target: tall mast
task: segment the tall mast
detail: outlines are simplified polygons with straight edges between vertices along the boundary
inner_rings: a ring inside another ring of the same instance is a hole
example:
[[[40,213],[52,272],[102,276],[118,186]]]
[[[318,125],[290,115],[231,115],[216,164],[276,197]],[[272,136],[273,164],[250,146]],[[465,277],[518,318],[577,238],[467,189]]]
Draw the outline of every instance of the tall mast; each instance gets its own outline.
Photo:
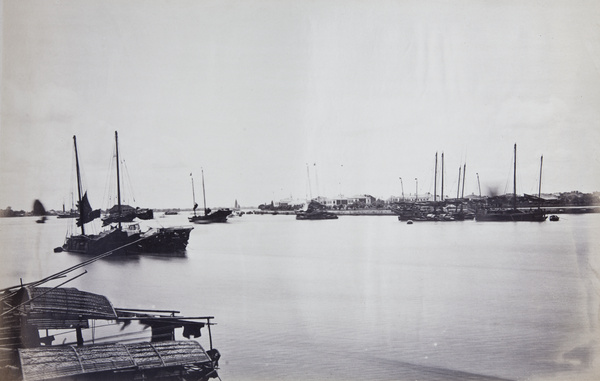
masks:
[[[192,185],[193,199],[193,208],[194,216],[196,216],[196,211],[197,205],[195,200],[195,196],[194,183],[192,174],[190,172],[191,181]]]
[[[444,154],[442,151],[441,158],[441,191],[440,200],[443,201],[444,201]]]
[[[539,202],[538,207],[539,209],[539,205],[541,202],[541,191],[542,173],[543,159],[543,155],[541,156],[540,167],[540,174],[539,183],[538,196]]]
[[[464,198],[464,190],[466,174],[466,162],[463,167],[463,176],[462,189],[461,198]]]
[[[117,182],[117,186],[118,208],[118,216],[119,214],[118,223],[119,229],[121,229],[121,217],[122,209],[121,205],[120,184],[119,159],[118,138],[118,134],[116,130],[115,132],[115,136],[116,158],[116,164]]]
[[[463,168],[459,167],[458,185],[457,190],[457,199],[459,198],[460,194],[461,177],[461,169]]]
[[[401,184],[402,200],[403,201],[405,200],[403,186],[403,182],[401,177],[399,177]]]
[[[204,207],[205,215],[209,214],[207,212],[206,204],[205,191],[204,180],[203,169],[201,169],[202,176],[202,180],[203,196]]]
[[[316,193],[317,201],[321,202],[320,201],[319,196],[320,195],[319,190],[319,186],[318,175],[316,165],[316,163],[313,164],[314,168],[315,177],[316,189]]]
[[[309,196],[309,201],[312,200],[312,193],[310,177],[309,167],[308,163],[306,163],[307,173],[308,186]]]
[[[436,194],[437,188],[437,166],[438,154],[436,151],[435,158],[435,162],[434,187],[434,204],[437,200],[437,192]]]
[[[479,194],[480,198],[481,196],[481,192],[480,181],[478,173],[476,173],[478,182]]]
[[[80,170],[78,158],[78,154],[76,141],[76,137],[74,134],[73,138],[74,142],[75,157],[76,163],[76,172],[78,188],[78,206],[80,217],[80,219],[83,219],[83,214],[82,194],[81,196],[82,190],[80,172]],[[81,227],[81,234],[84,235],[85,233],[84,225],[82,222]]]
[[[515,142],[514,147],[514,161],[513,180],[513,208],[516,209],[517,207],[517,202],[516,183],[516,178],[517,178],[516,174],[516,170],[517,166],[516,167],[517,154],[516,156],[517,149],[517,145]]]
[[[415,178],[416,185],[415,198],[415,203],[417,203],[418,199],[418,178]]]

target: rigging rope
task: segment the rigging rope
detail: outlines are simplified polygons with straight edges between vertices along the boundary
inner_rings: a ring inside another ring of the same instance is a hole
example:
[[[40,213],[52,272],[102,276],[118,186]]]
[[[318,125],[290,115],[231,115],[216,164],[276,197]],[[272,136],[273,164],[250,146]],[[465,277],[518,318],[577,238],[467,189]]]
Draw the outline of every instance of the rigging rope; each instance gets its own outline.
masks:
[[[125,176],[127,180],[125,185],[127,186],[129,191],[131,195],[132,201],[134,203],[136,202],[131,179],[128,169],[127,165],[124,159],[122,159],[122,163],[125,170]]]
[[[87,265],[109,256],[118,251],[130,246],[135,245],[140,242],[148,238],[149,237],[143,237],[139,239],[116,248],[112,250],[96,256],[86,261],[80,263],[71,267],[34,282],[29,283],[28,286],[35,287],[53,280],[60,278],[69,273]],[[13,291],[8,293],[9,295],[4,296],[0,300],[5,300],[13,295],[18,291]],[[19,285],[17,286],[10,287],[3,289],[8,291],[8,290],[19,288],[23,287]]]

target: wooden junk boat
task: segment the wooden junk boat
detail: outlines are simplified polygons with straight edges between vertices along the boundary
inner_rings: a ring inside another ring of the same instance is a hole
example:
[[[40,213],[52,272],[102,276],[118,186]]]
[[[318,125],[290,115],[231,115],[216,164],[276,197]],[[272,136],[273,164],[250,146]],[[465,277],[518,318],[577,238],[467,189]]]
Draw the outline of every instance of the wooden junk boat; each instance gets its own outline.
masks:
[[[296,211],[296,220],[319,220],[334,219],[338,219],[338,216],[335,214],[327,211],[325,207],[317,201],[311,200],[311,202],[307,205],[306,210],[300,210]]]
[[[123,223],[132,222],[134,218],[145,219],[153,219],[153,214],[151,210],[141,209],[135,209],[121,205],[119,162],[118,135],[115,130],[116,174],[118,203],[103,220],[104,226],[114,223],[118,224],[97,234],[86,234],[85,225],[100,217],[100,209],[93,210],[81,182],[76,137],[73,136],[77,178],[78,198],[77,206],[80,214],[76,224],[81,228],[81,233],[68,235],[62,247],[57,247],[55,251],[63,251],[93,255],[97,255],[121,247],[120,254],[169,253],[183,252],[187,246],[191,231],[194,227],[186,226],[151,228],[143,232],[138,222],[123,226]]]
[[[523,210],[517,208],[517,190],[516,181],[517,177],[516,173],[517,167],[516,163],[517,157],[517,146],[515,142],[514,146],[513,175],[513,194],[512,196],[513,204],[512,208],[492,209],[494,208],[484,208],[477,213],[476,218],[477,221],[511,221],[516,222],[520,221],[539,222],[544,222],[547,218],[546,212],[539,207],[537,209]],[[541,182],[543,158],[542,155],[540,162],[540,172],[538,196],[538,200],[541,200]]]
[[[105,296],[64,287],[42,287],[42,283],[65,276],[63,272],[41,281],[0,290],[0,379],[29,381],[44,380],[143,380],[150,379],[173,380],[206,380],[217,377],[219,352],[212,347],[211,327],[213,316],[195,317],[178,316],[178,311],[115,308]],[[210,350],[205,350],[198,341],[189,338],[199,337],[204,326],[208,331]],[[183,330],[181,335],[189,340],[176,340],[176,331]]]
[[[232,214],[232,210],[227,208],[220,208],[216,210],[212,210],[206,206],[206,201],[204,179],[203,169],[202,172],[202,184],[203,194],[204,210],[204,214],[197,214],[196,211],[198,205],[195,200],[195,196],[193,176],[191,180],[192,182],[193,204],[194,203],[193,209],[194,215],[187,218],[190,222],[198,224],[219,223],[223,223],[227,222],[227,218]]]

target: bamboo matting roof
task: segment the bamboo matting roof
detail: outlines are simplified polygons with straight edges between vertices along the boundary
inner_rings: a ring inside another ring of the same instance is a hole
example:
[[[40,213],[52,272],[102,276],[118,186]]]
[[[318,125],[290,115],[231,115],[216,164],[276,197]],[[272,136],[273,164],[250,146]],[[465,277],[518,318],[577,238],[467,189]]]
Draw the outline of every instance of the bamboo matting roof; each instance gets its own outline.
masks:
[[[150,343],[150,342],[127,344],[109,344],[82,346],[69,346],[43,347],[28,349],[19,349],[20,362],[24,381],[33,381],[104,372],[144,369],[152,369],[206,363],[210,363],[210,359],[199,343],[193,340],[186,341],[169,341]]]
[[[80,291],[74,288],[57,288],[35,287],[27,289],[29,298],[31,302],[24,305],[24,308],[28,315],[29,322],[41,329],[57,329],[74,327],[82,324],[87,324],[87,319],[100,319],[115,320],[117,316],[115,311],[108,299],[104,296],[87,292]]]

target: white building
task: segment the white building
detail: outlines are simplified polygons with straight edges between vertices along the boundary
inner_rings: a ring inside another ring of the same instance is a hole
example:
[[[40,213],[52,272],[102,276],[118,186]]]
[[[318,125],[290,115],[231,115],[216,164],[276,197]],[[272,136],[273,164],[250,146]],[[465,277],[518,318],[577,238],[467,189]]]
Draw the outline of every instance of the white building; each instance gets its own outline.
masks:
[[[434,195],[429,192],[422,194],[418,194],[416,198],[414,194],[409,194],[403,197],[401,196],[392,196],[390,199],[391,202],[413,202],[417,201],[418,202],[433,201],[433,196]],[[438,199],[439,201],[439,197],[438,195]]]

